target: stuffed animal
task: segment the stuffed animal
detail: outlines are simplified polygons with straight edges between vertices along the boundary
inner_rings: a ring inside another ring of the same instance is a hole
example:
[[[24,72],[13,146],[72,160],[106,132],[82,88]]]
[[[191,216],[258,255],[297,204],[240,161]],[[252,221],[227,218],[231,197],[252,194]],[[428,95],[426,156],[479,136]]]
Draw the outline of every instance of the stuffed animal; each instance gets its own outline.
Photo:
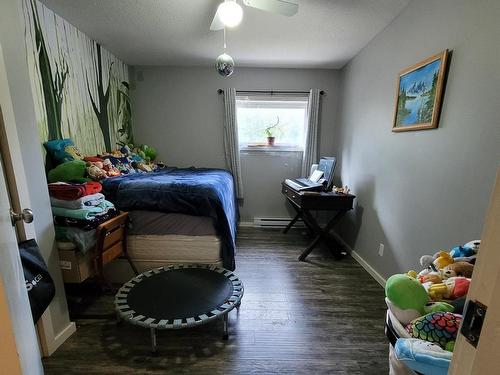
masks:
[[[405,328],[412,337],[434,343],[446,350],[452,351],[454,344],[462,319],[461,315],[448,312],[434,312],[416,319]]]
[[[88,162],[87,165],[87,173],[92,179],[96,181],[101,180],[107,177],[107,173],[106,172],[103,168],[104,166],[102,162]]]
[[[405,274],[397,274],[392,276],[387,280],[385,289],[386,295],[386,300],[388,307],[395,316],[402,324],[406,324],[411,319],[431,312],[440,311],[453,311],[453,306],[443,302],[429,303],[429,297],[426,290],[418,280]]]
[[[467,262],[455,262],[457,263],[450,264],[444,268],[440,270],[441,276],[444,280],[453,277],[460,276],[468,278],[471,278],[473,273],[474,265]]]
[[[468,247],[471,248],[477,253],[479,250],[481,242],[481,240],[473,240],[463,245],[464,247]]]
[[[113,165],[110,159],[105,159],[103,163],[103,168],[106,172],[107,176],[111,177],[118,176],[121,174],[119,170]]]
[[[436,284],[430,286],[428,292],[429,296],[435,301],[439,301],[445,299],[449,300],[453,300],[467,295],[469,289],[470,283],[470,279],[463,277],[451,277],[442,283]]]
[[[425,255],[420,258],[420,265],[426,269],[430,269],[434,266],[433,264],[434,260],[438,257],[439,253],[437,253],[433,255],[435,256],[427,255]]]
[[[387,280],[385,288],[386,297],[397,307],[404,310],[409,309],[415,310],[422,314],[424,313],[423,307],[427,304],[429,300],[426,292],[422,285],[416,279],[404,274],[397,274],[392,276]]]
[[[407,275],[411,277],[416,279],[417,277],[418,276],[416,271],[414,270],[409,270],[407,273]]]
[[[454,263],[454,260],[448,252],[444,251],[440,251],[438,256],[433,262],[433,263],[438,270],[440,270],[453,263]]]
[[[438,345],[423,340],[411,338],[398,338],[394,346],[396,358],[411,369],[423,374],[442,375],[447,375],[449,367],[452,357],[452,353],[443,349]]]
[[[435,284],[442,283],[442,279],[439,273],[433,272],[432,272],[419,277],[419,280],[422,284],[427,283]]]
[[[476,254],[476,252],[473,248],[464,246],[457,246],[450,251],[450,254],[454,259],[459,258],[468,257],[472,256]]]

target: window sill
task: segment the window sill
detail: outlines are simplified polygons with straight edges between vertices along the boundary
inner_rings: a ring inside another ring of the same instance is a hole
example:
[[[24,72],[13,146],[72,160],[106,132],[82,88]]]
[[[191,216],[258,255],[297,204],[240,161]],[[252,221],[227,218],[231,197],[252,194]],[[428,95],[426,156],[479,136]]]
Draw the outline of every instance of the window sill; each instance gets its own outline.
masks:
[[[278,146],[280,145],[273,146],[269,146],[265,145],[267,146],[244,146],[240,147],[240,152],[251,153],[263,153],[286,152],[298,152],[302,153],[303,149],[297,147],[289,146]]]

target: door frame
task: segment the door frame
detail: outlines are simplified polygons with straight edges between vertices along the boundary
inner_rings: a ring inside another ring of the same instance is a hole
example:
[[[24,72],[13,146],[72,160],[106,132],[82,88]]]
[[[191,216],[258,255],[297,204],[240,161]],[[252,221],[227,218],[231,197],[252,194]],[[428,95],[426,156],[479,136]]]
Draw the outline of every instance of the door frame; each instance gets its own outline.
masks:
[[[500,342],[500,301],[498,297],[500,293],[500,233],[499,229],[500,225],[500,166],[497,171],[496,183],[493,189],[485,220],[479,253],[467,297],[467,304],[470,300],[476,301],[487,307],[477,348],[468,342],[463,334],[459,333],[455,344],[453,358],[450,366],[449,375],[467,375],[500,374],[500,357],[498,353]]]
[[[12,208],[18,212],[23,208],[30,208],[31,204],[25,170],[22,162],[22,150],[18,135],[10,91],[8,83],[8,79],[2,47],[0,44],[0,115],[2,118],[0,121],[0,150],[4,164],[7,187],[11,196],[11,200]],[[76,331],[76,326],[73,322],[60,333],[55,332],[52,322],[50,305],[37,323],[36,328],[40,348],[43,356],[49,356],[68,338]],[[35,224],[27,224],[18,222],[16,225],[17,234],[20,241],[36,237]],[[13,162],[16,159],[17,163]]]

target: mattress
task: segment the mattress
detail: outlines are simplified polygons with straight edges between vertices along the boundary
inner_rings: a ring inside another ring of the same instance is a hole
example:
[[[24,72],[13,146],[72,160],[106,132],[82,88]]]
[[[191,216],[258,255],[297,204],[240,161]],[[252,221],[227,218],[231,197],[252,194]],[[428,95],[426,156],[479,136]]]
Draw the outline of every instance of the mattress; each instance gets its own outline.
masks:
[[[127,235],[127,246],[128,252],[134,264],[140,273],[155,268],[171,264],[190,263],[199,263],[215,265],[221,267],[223,264],[220,251],[221,245],[220,239],[216,236],[197,236],[175,235]],[[112,282],[118,282],[122,283],[131,279],[134,275],[128,262],[122,259],[117,259],[106,266],[105,273],[107,278]]]
[[[178,213],[167,213],[155,211],[135,210],[129,212],[130,224],[129,235],[174,235],[197,236],[214,236],[217,234],[214,224],[214,219],[206,216],[196,216]]]
[[[159,266],[172,263],[213,263],[221,261],[220,250],[220,239],[216,236],[197,236],[175,235],[128,235],[127,240],[128,250],[129,254],[134,261],[139,261],[158,262]]]

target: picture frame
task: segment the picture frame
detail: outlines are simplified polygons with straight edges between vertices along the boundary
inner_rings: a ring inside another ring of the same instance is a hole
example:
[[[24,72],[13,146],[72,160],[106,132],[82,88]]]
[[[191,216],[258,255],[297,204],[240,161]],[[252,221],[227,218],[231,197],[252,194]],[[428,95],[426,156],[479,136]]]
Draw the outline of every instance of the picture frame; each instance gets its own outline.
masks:
[[[438,128],[438,124],[444,90],[445,80],[445,75],[447,67],[449,51],[447,49],[437,54],[429,57],[403,70],[398,73],[396,89],[396,100],[394,112],[392,132],[400,132]]]

